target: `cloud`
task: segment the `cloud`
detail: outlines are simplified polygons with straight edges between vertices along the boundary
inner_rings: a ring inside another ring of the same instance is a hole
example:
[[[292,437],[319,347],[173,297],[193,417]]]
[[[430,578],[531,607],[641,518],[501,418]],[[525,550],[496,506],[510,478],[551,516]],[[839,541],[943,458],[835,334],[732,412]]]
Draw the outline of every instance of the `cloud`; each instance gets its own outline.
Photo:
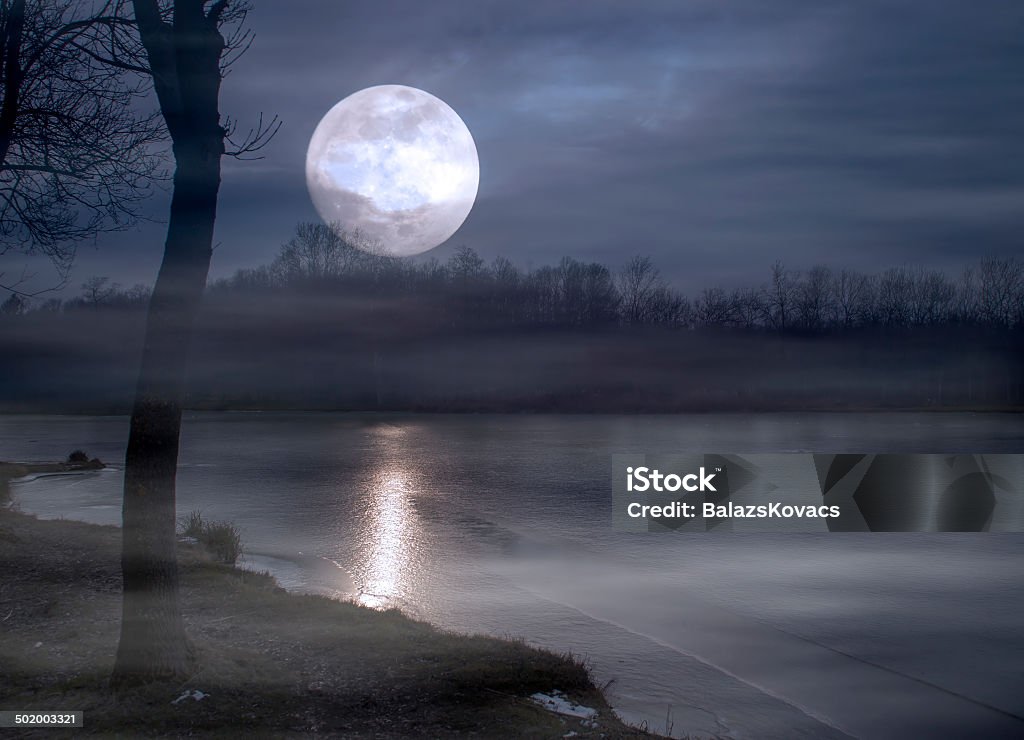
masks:
[[[744,283],[759,278],[776,258],[800,268],[821,262],[865,268],[909,261],[945,268],[983,253],[1018,250],[1024,212],[1018,205],[1024,182],[1024,51],[1017,32],[1024,22],[1024,6],[1015,0],[858,2],[667,0],[627,4],[610,0],[539,2],[321,3],[258,5],[250,16],[257,40],[224,83],[222,109],[245,125],[261,112],[280,115],[285,125],[260,162],[227,165],[218,228],[220,270],[269,258],[298,220],[315,217],[301,178],[307,142],[321,116],[340,99],[363,87],[394,82],[420,87],[447,101],[467,123],[480,149],[481,179],[478,203],[453,242],[470,244],[486,256],[505,254],[521,264],[538,264],[564,255],[622,263],[633,253],[650,253],[666,273],[690,288],[712,278]]]

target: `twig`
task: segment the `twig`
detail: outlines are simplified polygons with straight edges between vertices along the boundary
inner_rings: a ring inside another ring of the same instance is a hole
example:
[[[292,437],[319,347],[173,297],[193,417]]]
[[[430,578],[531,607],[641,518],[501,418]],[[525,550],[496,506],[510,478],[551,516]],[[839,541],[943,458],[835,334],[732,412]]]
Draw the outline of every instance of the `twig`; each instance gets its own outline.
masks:
[[[258,609],[254,609],[249,611],[212,620],[208,620],[207,624],[210,624],[223,621],[234,618],[240,616],[244,616],[255,613],[262,610]]]

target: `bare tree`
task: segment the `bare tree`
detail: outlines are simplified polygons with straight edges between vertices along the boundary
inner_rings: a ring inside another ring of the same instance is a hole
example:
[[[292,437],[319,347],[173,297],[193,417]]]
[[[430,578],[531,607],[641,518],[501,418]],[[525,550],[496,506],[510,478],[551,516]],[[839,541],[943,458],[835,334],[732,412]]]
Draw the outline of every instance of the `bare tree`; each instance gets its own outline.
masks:
[[[522,276],[518,268],[507,258],[503,256],[498,256],[493,260],[490,270],[492,275],[499,286],[515,288],[519,286]],[[424,270],[424,272],[429,272],[429,270]]]
[[[618,274],[617,285],[622,302],[622,315],[625,323],[644,323],[652,297],[658,289],[665,286],[660,274],[649,256],[634,256]]]
[[[955,288],[941,271],[918,268],[914,275],[909,297],[908,319],[910,324],[918,326],[939,324],[946,321],[953,310]]]
[[[131,417],[124,478],[122,568],[124,593],[121,630],[113,677],[114,685],[184,674],[191,660],[178,604],[178,575],[175,550],[175,510],[176,476],[186,364],[193,328],[208,274],[223,155],[256,151],[274,131],[258,130],[229,153],[231,126],[219,113],[219,96],[223,70],[233,49],[244,48],[245,35],[225,38],[221,30],[225,23],[241,23],[246,8],[229,0],[167,0],[133,0],[134,17],[145,54],[144,69],[150,74],[173,149],[175,168],[164,255],[150,302],[139,378]],[[112,54],[109,63],[140,64]]]
[[[877,277],[874,307],[875,320],[885,326],[900,326],[907,322],[909,315],[909,303],[913,282],[910,272],[907,267],[894,267],[887,270]]]
[[[489,269],[493,287],[490,308],[491,312],[508,322],[514,323],[523,317],[523,275],[509,259],[499,255],[492,263]],[[419,266],[417,283],[428,289],[434,285],[433,273],[436,267],[428,264]]]
[[[866,276],[851,270],[844,269],[834,276],[832,290],[837,323],[842,327],[849,328],[864,320],[870,298],[869,281]]]
[[[578,326],[606,323],[615,319],[618,303],[618,297],[611,274],[605,266],[595,263],[588,264],[565,256],[554,271],[554,281],[550,288],[554,291],[551,298],[555,306],[554,320],[560,324]]]
[[[93,308],[98,307],[110,301],[111,297],[118,291],[120,286],[116,283],[111,284],[108,277],[104,276],[92,276],[82,283],[81,287],[82,289],[81,301],[82,305]]]
[[[455,253],[450,257],[447,263],[447,268],[452,278],[465,283],[481,276],[484,272],[485,263],[475,250],[467,246],[463,245],[456,249]]]
[[[753,329],[763,319],[765,312],[763,292],[753,288],[735,289],[729,299],[731,304],[730,313],[738,325],[746,329]]]
[[[785,331],[792,322],[793,305],[795,297],[797,275],[787,270],[781,262],[777,261],[771,267],[771,281],[765,292],[765,307],[767,323],[771,326],[781,331]]]
[[[310,279],[319,280],[333,278],[348,272],[365,260],[366,253],[357,246],[357,236],[350,235],[339,226],[333,227],[323,223],[300,223],[296,228],[295,236],[283,246],[271,269],[283,280]]]
[[[795,294],[795,308],[801,324],[805,329],[818,330],[824,328],[833,309],[833,299],[831,294],[832,280],[831,271],[827,267],[819,265],[809,270],[803,280],[796,285]]]
[[[662,284],[654,290],[650,295],[644,315],[645,322],[651,324],[675,326],[688,325],[692,322],[693,314],[693,307],[689,300],[678,292]]]
[[[163,134],[156,115],[139,114],[132,102],[145,90],[149,80],[129,65],[110,65],[100,60],[101,49],[117,48],[134,51],[131,22],[118,14],[116,2],[99,3],[83,0],[4,0],[0,5],[0,253],[41,253],[51,260],[62,283],[66,278],[77,242],[99,232],[127,227],[137,221],[139,200],[149,195],[149,186],[162,159],[155,145]],[[22,280],[8,280],[2,285],[12,291]]]
[[[620,298],[610,271],[605,266],[598,263],[591,263],[584,266],[582,279],[583,283],[582,290],[583,309],[582,310],[583,322],[587,324],[603,324],[615,321],[620,303]]]
[[[696,319],[701,325],[709,327],[719,327],[728,325],[734,321],[734,303],[729,298],[724,289],[720,287],[705,288],[695,302],[694,308]]]
[[[1024,264],[1013,258],[984,257],[981,261],[977,274],[978,288],[978,309],[981,321],[991,324],[1011,326],[1020,320],[1021,295],[1024,291]]]

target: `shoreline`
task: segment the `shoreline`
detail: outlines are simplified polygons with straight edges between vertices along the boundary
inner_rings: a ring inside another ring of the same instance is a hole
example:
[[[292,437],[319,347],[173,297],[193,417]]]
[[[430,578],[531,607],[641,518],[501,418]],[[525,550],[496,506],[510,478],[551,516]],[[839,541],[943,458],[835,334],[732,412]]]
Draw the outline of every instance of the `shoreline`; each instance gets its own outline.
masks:
[[[395,737],[466,735],[560,737],[572,732],[578,737],[634,738],[652,736],[622,723],[591,679],[585,660],[528,646],[522,641],[450,633],[392,610],[377,610],[316,595],[287,592],[267,573],[216,564],[197,546],[179,542],[183,613],[198,660],[194,674],[183,684],[149,686],[115,701],[105,685],[116,646],[120,601],[119,528],[67,520],[42,520],[6,507],[0,509],[1,589],[14,594],[0,614],[0,700],[2,708],[52,710],[57,703],[85,710],[85,731],[171,735],[231,731],[272,731],[277,737],[306,736],[311,732],[373,734]],[[529,697],[535,693],[556,694],[597,711],[593,720],[550,712]],[[0,487],[31,473],[75,473],[63,464],[0,464]],[[184,712],[165,698],[198,688],[212,699]]]
[[[14,482],[32,475],[36,476],[70,474],[106,469],[106,465],[97,459],[93,459],[86,462],[79,462],[17,463],[0,461],[0,506],[4,506],[11,501],[11,494],[10,485]]]
[[[408,619],[426,624],[437,631],[457,637],[497,639],[577,660],[577,652],[562,653],[561,641],[526,642],[526,637],[507,632],[465,630],[428,621],[397,606],[384,607],[361,601],[362,592],[356,587],[352,574],[338,563],[321,556],[293,556],[281,553],[245,551],[232,569],[256,576],[269,577],[279,589],[291,596],[324,598],[333,602],[378,611],[399,612]],[[612,702],[602,695],[606,687],[599,691],[609,710],[629,729],[626,737],[661,737],[655,733],[632,734],[637,727],[659,728],[661,707],[646,713],[643,701]],[[26,476],[8,479],[12,482],[29,483],[50,475],[74,475],[93,471],[89,469],[55,471],[52,463],[42,464],[24,463],[20,464],[0,463],[0,478],[5,470],[32,468]],[[24,512],[19,508],[11,510],[39,522],[50,523],[65,522],[120,532],[120,523],[97,523],[86,520],[44,516],[32,511]],[[298,579],[280,571],[281,563],[294,566],[301,572]],[[192,550],[199,547],[195,542],[178,537],[178,547]],[[717,736],[699,733],[693,737],[712,738]],[[2,534],[3,511],[0,507],[0,534]],[[669,701],[666,705],[672,711],[673,704]],[[604,737],[621,737],[615,733]],[[118,467],[104,466],[108,470]]]

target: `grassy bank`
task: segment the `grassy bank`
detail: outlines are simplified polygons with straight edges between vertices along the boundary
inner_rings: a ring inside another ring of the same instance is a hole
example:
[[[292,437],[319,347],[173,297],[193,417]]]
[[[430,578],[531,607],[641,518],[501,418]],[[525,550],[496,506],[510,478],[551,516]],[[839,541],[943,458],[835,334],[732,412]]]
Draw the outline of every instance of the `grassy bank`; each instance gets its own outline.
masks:
[[[543,651],[513,641],[448,634],[393,611],[382,612],[319,597],[287,594],[269,577],[214,563],[199,547],[181,544],[182,608],[196,656],[196,672],[185,681],[151,686],[115,697],[107,687],[119,630],[120,602],[119,529],[66,521],[44,521],[7,509],[0,509],[0,709],[84,710],[85,726],[79,733],[126,736],[237,736],[244,733],[260,737],[337,736],[410,737],[561,737],[573,731],[578,737],[635,737],[641,734],[618,722],[580,660]],[[528,699],[532,693],[557,691],[599,712],[593,723],[553,714]],[[0,482],[32,472],[62,472],[2,465]],[[186,692],[196,690],[206,696],[171,703]],[[52,737],[56,730],[38,730],[38,737]]]

